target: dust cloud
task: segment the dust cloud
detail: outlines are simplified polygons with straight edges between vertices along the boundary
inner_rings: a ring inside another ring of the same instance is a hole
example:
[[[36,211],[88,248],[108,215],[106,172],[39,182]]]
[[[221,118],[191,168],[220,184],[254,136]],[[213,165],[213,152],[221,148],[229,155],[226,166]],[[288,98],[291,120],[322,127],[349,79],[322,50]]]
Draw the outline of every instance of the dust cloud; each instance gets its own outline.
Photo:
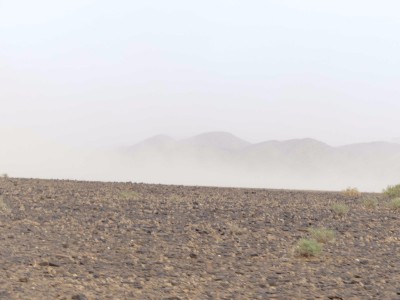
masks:
[[[311,139],[295,140],[281,142],[273,141],[257,144],[250,144],[239,140],[228,134],[224,134],[196,137],[189,140],[179,141],[163,137],[151,139],[127,148],[110,150],[81,149],[70,147],[44,139],[24,130],[1,129],[0,134],[2,141],[0,149],[0,173],[6,173],[11,177],[100,181],[124,181],[167,184],[292,189],[315,190],[341,190],[351,186],[361,190],[379,192],[388,185],[400,183],[400,145],[392,143],[375,143],[333,147]],[[216,140],[226,141],[223,145],[217,145]]]

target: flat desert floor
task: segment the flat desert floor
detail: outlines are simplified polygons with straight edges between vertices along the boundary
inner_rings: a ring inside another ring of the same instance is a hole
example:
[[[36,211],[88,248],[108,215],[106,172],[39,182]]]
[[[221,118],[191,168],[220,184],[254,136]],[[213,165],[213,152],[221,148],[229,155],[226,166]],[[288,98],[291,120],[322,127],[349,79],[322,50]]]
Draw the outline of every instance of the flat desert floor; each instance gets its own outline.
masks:
[[[340,192],[329,192],[172,186],[129,183],[112,183],[0,178],[0,299],[183,299],[400,299],[400,212],[390,208],[388,199],[379,194],[362,194],[360,198],[347,196]],[[309,257],[300,255],[297,245],[301,238],[311,238],[311,228],[326,228],[335,232],[335,238],[322,244],[322,250],[318,255]],[[332,205],[343,202],[350,210],[342,215],[333,212]]]

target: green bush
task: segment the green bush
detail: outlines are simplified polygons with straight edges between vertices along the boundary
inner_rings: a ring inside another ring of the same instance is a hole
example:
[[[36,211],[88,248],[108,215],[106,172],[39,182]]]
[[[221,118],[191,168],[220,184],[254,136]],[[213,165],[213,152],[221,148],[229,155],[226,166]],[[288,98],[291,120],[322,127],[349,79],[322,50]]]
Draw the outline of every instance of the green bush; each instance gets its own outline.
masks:
[[[322,246],[317,241],[310,239],[303,239],[305,238],[298,240],[296,251],[297,255],[304,257],[311,257],[316,256],[321,253],[322,249]]]
[[[391,204],[391,208],[394,210],[400,210],[400,198],[394,198],[393,200],[392,198]]]
[[[346,204],[342,203],[337,203],[332,205],[331,209],[336,215],[340,216],[344,216],[349,212],[349,208]]]
[[[363,200],[363,203],[364,207],[368,208],[369,209],[374,209],[376,208],[378,204],[378,200],[376,198],[372,197],[368,197]]]
[[[388,186],[383,192],[384,194],[390,198],[395,198],[400,197],[400,184],[393,186]]]
[[[326,243],[331,241],[334,240],[335,236],[335,232],[329,229],[323,228],[310,228],[309,231],[313,239],[321,243]]]

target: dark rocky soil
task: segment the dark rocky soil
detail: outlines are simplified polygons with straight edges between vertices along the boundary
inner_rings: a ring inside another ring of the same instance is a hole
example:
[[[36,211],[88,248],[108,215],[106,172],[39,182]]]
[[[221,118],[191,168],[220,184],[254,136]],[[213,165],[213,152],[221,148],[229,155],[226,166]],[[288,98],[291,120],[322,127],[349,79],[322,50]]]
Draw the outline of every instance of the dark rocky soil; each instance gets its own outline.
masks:
[[[364,195],[356,200],[341,193],[274,190],[213,188],[152,185],[125,183],[107,183],[1,178],[0,184],[0,299],[247,299],[400,299],[400,213],[390,209],[387,199],[380,195]],[[322,253],[318,256],[309,258],[297,256],[296,244],[301,237],[309,237],[308,229],[316,227],[325,227],[335,231],[337,239],[324,245]],[[338,202],[345,202],[351,209],[343,218],[331,212],[331,205]],[[371,196],[380,198],[377,208],[365,208],[362,200]]]

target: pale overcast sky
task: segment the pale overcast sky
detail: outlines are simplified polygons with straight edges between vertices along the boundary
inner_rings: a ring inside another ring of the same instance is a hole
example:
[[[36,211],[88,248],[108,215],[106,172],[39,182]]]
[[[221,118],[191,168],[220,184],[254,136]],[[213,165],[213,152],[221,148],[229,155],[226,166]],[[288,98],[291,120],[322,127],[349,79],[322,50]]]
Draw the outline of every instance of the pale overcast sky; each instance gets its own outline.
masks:
[[[265,140],[311,137],[333,144],[388,139],[400,136],[400,2],[394,1],[328,0],[279,0],[147,1],[41,0],[33,1],[23,0],[0,1],[0,127],[16,127],[30,129],[38,134],[74,145],[93,146],[113,146],[129,144],[156,134],[184,137],[207,131],[228,131],[254,142]]]

